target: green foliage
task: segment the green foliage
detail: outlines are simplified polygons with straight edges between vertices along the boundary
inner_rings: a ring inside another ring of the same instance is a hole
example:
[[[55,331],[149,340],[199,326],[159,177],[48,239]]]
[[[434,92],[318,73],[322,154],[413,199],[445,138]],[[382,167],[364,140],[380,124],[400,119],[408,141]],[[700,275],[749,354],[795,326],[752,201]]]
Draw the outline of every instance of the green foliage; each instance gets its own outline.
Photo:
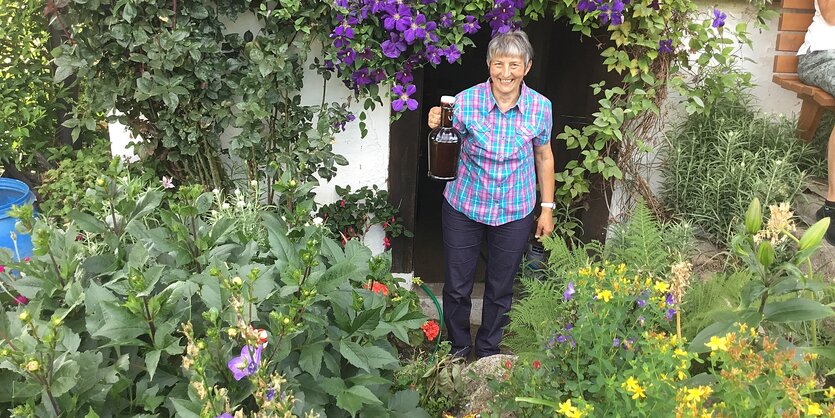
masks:
[[[819,301],[823,294],[823,290],[831,285],[823,281],[812,269],[810,258],[818,249],[829,221],[826,217],[811,227],[799,238],[792,234],[795,228],[787,204],[771,206],[768,224],[751,220],[761,213],[759,200],[755,199],[746,214],[746,227],[733,238],[733,251],[745,264],[753,277],[742,289],[740,303],[721,313],[718,320],[700,331],[691,344],[691,350],[706,351],[705,342],[718,335],[722,335],[731,330],[735,323],[741,323],[756,328],[761,327],[774,338],[790,338],[796,346],[809,346],[820,351],[816,321],[835,316],[833,309]],[[764,229],[756,231],[761,224]]]
[[[702,229],[711,239],[728,245],[735,224],[739,222],[737,215],[743,213],[749,202],[758,196],[766,205],[786,201],[791,202],[803,187],[805,175],[801,167],[808,167],[815,153],[811,148],[794,139],[794,123],[786,119],[777,120],[751,109],[750,100],[743,95],[730,94],[719,102],[710,113],[692,115],[671,132],[667,158],[662,169],[663,176],[662,195],[666,208]]]
[[[5,164],[13,163],[25,171],[41,167],[36,159],[39,152],[43,158],[49,155],[48,148],[55,148],[56,100],[61,93],[59,87],[53,83],[49,60],[47,21],[43,14],[43,2],[32,0],[3,0],[0,4],[0,55],[0,159]]]
[[[388,200],[388,192],[384,190],[379,190],[376,185],[371,188],[365,186],[352,192],[350,185],[344,188],[336,186],[338,201],[321,207],[318,216],[322,218],[326,226],[334,236],[341,237],[343,244],[348,240],[357,237],[362,239],[373,225],[380,224],[385,232],[385,248],[390,247],[389,239],[403,235],[409,237],[413,236],[411,232],[407,231],[397,218],[399,210],[391,205]]]
[[[682,325],[682,336],[688,340],[692,340],[698,332],[720,319],[725,312],[735,309],[740,304],[742,291],[753,278],[749,272],[743,271],[728,274],[720,272],[705,280],[694,281],[689,290],[685,293],[682,303],[683,318]]]
[[[283,416],[283,410],[298,416],[316,412],[332,416],[425,416],[413,391],[392,391],[399,362],[393,341],[412,346],[425,340],[419,327],[426,321],[414,293],[401,288],[391,275],[388,257],[371,257],[370,251],[352,239],[344,249],[329,237],[320,225],[295,225],[296,237],[289,233],[291,227],[275,212],[264,212],[258,229],[246,230],[235,220],[252,209],[234,204],[225,209],[218,199],[223,193],[203,192],[199,185],[165,189],[129,175],[115,160],[89,191],[99,205],[88,211],[72,211],[70,224],[60,227],[37,220],[33,227],[34,256],[29,262],[12,263],[8,254],[3,255],[3,281],[8,295],[22,294],[31,301],[23,307],[4,303],[0,326],[5,343],[2,352],[0,404],[22,416],[82,416],[93,410],[101,416],[216,416],[223,412],[259,410],[268,416]],[[228,364],[244,347],[263,354],[242,380],[235,380]],[[266,232],[266,242],[259,242],[260,227]]]
[[[87,187],[92,187],[102,171],[106,168],[111,160],[109,142],[102,138],[90,147],[77,151],[72,155],[58,162],[57,167],[44,173],[38,191],[40,198],[40,210],[45,216],[55,218],[61,223],[67,220],[70,212],[76,209],[92,207],[97,203],[93,201],[93,197],[86,194]]]
[[[672,262],[687,255],[690,251],[693,236],[688,224],[675,222],[663,223],[656,219],[643,202],[639,202],[632,211],[626,221],[614,226],[613,237],[607,242],[605,258],[615,263],[624,263],[642,271],[658,276],[662,276],[667,273]]]
[[[465,399],[466,389],[463,385],[462,372],[464,368],[464,358],[449,354],[451,346],[447,340],[440,344],[439,350],[433,354],[420,352],[396,373],[397,389],[414,389],[420,396],[420,405],[433,417],[441,417],[443,413],[452,411],[461,406],[461,402]]]

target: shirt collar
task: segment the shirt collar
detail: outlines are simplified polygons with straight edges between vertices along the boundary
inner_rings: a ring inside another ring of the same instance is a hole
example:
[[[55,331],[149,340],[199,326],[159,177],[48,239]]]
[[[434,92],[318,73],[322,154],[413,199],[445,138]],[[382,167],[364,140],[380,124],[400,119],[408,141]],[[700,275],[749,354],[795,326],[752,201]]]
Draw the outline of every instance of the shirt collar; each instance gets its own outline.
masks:
[[[529,93],[530,90],[527,86],[524,81],[521,82],[520,95],[515,105],[519,110],[520,112],[524,113],[528,105]],[[487,102],[488,111],[492,111],[493,107],[498,107],[496,100],[492,93],[491,85],[492,81],[488,78],[487,82],[484,83],[484,99],[486,104]]]

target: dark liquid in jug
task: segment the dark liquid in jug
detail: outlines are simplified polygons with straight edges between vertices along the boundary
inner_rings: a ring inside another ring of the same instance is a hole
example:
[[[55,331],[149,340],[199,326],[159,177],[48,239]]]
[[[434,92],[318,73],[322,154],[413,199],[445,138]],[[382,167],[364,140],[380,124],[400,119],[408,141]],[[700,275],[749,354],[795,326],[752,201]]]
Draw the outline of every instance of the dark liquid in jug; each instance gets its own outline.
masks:
[[[454,98],[449,96],[442,97],[441,114],[441,125],[430,133],[429,138],[429,169],[428,176],[434,180],[448,181],[455,180],[457,174],[461,141],[461,135],[459,131],[452,126],[452,118],[454,102]]]

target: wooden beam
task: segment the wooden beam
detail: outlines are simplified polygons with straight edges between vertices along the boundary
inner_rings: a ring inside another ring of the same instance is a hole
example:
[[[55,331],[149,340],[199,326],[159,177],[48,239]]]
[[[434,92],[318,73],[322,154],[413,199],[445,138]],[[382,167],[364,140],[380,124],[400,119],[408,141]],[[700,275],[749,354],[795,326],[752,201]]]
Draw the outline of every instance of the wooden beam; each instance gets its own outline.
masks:
[[[785,9],[792,9],[811,10],[815,10],[814,3],[815,0],[782,0],[782,7]]]
[[[783,33],[778,33],[777,37],[776,50],[784,52],[797,52],[804,41],[805,37],[805,32],[781,32]]]
[[[814,14],[801,12],[796,13],[792,12],[785,12],[781,14],[778,26],[778,31],[798,31],[803,32],[807,31],[812,21]]]
[[[797,73],[798,63],[798,57],[795,55],[775,55],[774,60],[773,73]]]

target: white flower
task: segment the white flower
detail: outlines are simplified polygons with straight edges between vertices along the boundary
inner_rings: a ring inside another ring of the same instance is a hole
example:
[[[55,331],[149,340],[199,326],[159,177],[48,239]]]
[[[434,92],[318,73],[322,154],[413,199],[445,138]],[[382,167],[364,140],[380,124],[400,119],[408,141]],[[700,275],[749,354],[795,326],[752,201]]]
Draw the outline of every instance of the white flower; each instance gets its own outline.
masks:
[[[322,218],[317,216],[318,217],[314,217],[312,221],[314,225],[322,225],[324,221],[323,220]]]
[[[254,187],[258,186],[258,184],[257,180],[251,180],[250,183],[251,186]]]
[[[237,196],[241,196],[241,192],[240,190],[236,188],[234,191],[234,194]]]
[[[226,202],[225,202],[221,205],[221,209],[226,210],[230,209],[230,204]]]
[[[161,180],[162,186],[165,189],[170,189],[175,187],[171,178],[167,176],[163,176]]]
[[[219,189],[215,188],[212,191],[213,194],[217,195],[221,194],[220,193]]]
[[[244,208],[246,204],[243,200],[238,200],[236,203],[237,207],[240,208]]]

